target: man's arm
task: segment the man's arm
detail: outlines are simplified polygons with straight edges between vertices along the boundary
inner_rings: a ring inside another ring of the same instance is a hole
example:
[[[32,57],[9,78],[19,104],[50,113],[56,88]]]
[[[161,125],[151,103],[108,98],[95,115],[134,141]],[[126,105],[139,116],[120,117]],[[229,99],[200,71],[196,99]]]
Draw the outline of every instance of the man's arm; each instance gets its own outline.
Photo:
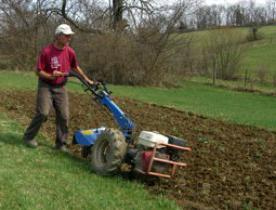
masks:
[[[56,79],[55,78],[53,75],[46,72],[42,70],[38,71],[36,71],[37,76],[43,79],[52,80]]]
[[[94,83],[94,81],[93,81],[87,77],[83,70],[78,66],[75,68],[72,69],[77,72],[79,74],[91,85],[95,84]]]
[[[36,71],[37,76],[41,78],[49,80],[53,80],[57,78],[56,77],[64,76],[66,75],[62,72],[58,71],[54,71],[53,74],[50,74],[43,70],[39,70],[41,71]]]

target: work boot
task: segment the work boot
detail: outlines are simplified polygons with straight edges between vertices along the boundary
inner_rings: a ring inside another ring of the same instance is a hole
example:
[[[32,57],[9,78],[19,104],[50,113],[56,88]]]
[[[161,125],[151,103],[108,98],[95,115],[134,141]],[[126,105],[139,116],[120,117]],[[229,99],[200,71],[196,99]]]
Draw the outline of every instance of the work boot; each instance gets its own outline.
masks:
[[[55,145],[55,149],[56,149],[63,152],[67,153],[68,151],[67,146],[66,148],[66,144],[62,144],[64,145]]]
[[[31,148],[36,148],[38,145],[37,141],[34,139],[30,140],[24,139],[23,141],[25,145]]]

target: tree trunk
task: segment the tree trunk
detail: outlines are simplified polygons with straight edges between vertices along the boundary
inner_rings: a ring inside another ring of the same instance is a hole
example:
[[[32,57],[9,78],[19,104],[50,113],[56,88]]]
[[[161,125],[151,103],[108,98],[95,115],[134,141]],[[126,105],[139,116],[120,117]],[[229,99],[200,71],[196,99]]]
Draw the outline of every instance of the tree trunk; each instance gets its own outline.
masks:
[[[123,0],[113,0],[113,29],[116,30],[119,23],[122,22],[123,18]]]

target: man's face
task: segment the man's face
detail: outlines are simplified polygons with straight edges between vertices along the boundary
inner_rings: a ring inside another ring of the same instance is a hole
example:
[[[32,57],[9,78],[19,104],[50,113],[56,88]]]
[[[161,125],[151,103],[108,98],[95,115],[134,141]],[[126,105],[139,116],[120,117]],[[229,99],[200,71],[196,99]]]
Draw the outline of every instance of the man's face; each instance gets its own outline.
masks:
[[[59,44],[64,46],[68,44],[70,41],[72,36],[70,35],[61,34],[57,36],[57,40]]]

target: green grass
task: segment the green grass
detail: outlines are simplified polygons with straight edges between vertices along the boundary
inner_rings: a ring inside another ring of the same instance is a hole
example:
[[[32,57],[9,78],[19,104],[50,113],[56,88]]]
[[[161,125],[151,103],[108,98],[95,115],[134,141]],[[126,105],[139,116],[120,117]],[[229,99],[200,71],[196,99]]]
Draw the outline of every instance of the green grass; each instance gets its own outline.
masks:
[[[268,82],[261,82],[257,81],[253,82],[247,82],[246,85],[244,80],[225,80],[217,79],[216,82],[216,86],[220,87],[224,87],[230,89],[244,89],[251,90],[257,92],[261,92],[268,95],[271,95],[276,93],[276,88],[272,83]],[[197,83],[206,84],[212,85],[212,78],[208,78],[199,76],[196,76],[189,78],[189,81],[192,81]]]
[[[35,73],[25,72],[18,72],[4,71],[0,71],[0,88],[5,89],[19,89],[34,90],[36,87],[37,82]]]
[[[54,150],[45,139],[40,141],[40,147],[37,149],[26,148],[22,143],[22,128],[15,122],[7,119],[7,117],[0,113],[0,209],[6,210],[27,209],[32,210],[37,209],[41,209],[45,210],[50,209],[70,209],[74,210],[83,209],[108,209],[112,210],[117,209],[140,209],[178,209],[174,202],[168,200],[161,196],[156,197],[145,191],[142,185],[124,180],[119,177],[107,178],[96,175],[90,172],[88,162]]]
[[[275,130],[276,126],[275,116],[276,112],[275,106],[276,102],[276,97],[266,96],[256,94],[232,91],[221,88],[217,88],[193,82],[187,82],[183,84],[182,88],[176,89],[141,88],[131,87],[124,87],[122,86],[113,88],[116,94],[144,101],[177,108],[178,109],[200,114],[214,118],[216,118],[241,124],[251,125],[265,128]]]
[[[37,84],[37,77],[34,72],[28,72],[0,71],[0,88],[3,90],[16,89],[16,90],[20,89],[27,90],[36,90]],[[79,83],[73,81],[69,83],[69,88],[72,90],[82,90],[82,89]]]
[[[252,43],[250,47],[247,49],[243,63],[243,68],[245,68],[249,70],[252,70],[253,73],[257,71],[262,68],[266,70],[268,75],[267,74],[267,78],[271,78],[275,73],[276,75],[276,59],[275,61],[276,53],[276,40],[274,39],[271,40],[267,39],[263,41],[259,41],[254,44]],[[275,37],[276,35],[276,29],[275,31]]]
[[[229,121],[241,124],[251,125],[261,127],[272,130],[276,130],[276,119],[275,121],[276,111],[275,106],[276,102],[276,98],[271,96],[266,96],[257,94],[240,92],[233,91],[222,88],[213,87],[195,82],[183,82],[182,87],[177,89],[168,89],[144,87],[116,86],[110,86],[114,93],[113,95],[123,97],[127,97],[143,101],[176,108],[182,110],[188,111],[210,117]],[[27,88],[35,90],[36,86],[35,84],[36,78],[32,75],[22,77],[18,74],[10,72],[2,72],[0,75],[0,88],[10,88],[23,89]],[[72,82],[69,86],[71,90],[82,91],[80,85]],[[25,83],[21,78],[30,82]]]
[[[244,69],[246,69],[252,72],[252,76],[258,79],[256,75],[257,71],[262,68],[266,70],[267,72],[267,78],[265,79],[271,80],[272,76],[276,73],[276,60],[274,59],[276,55],[276,27],[274,26],[267,26],[259,28],[259,32],[264,36],[262,40],[260,40],[252,42],[248,42],[247,45],[247,50],[245,51],[244,60],[243,60],[241,69],[240,74],[244,74]],[[245,31],[246,28],[243,28],[239,29]]]

